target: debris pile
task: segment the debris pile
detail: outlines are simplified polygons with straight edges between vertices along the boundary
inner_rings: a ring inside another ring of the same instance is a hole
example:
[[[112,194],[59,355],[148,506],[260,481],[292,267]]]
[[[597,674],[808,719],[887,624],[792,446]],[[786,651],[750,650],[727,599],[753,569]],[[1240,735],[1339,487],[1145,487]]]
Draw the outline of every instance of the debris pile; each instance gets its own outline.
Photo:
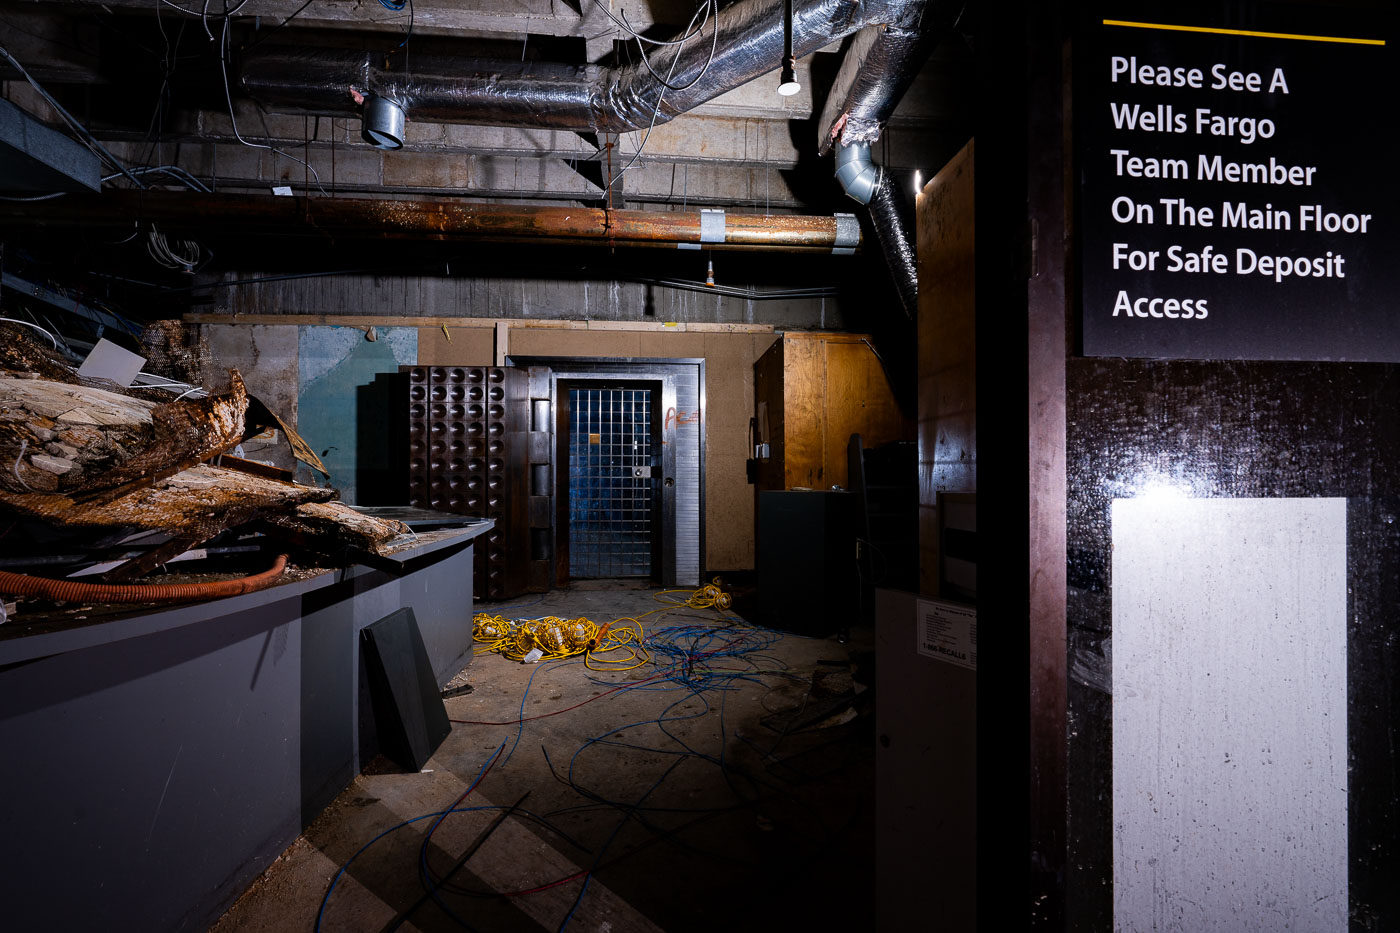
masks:
[[[19,328],[0,324],[0,564],[10,571],[75,576],[116,555],[121,558],[97,578],[107,585],[136,579],[220,536],[236,536],[237,547],[208,548],[208,552],[305,552],[343,562],[383,554],[410,531],[404,523],[364,515],[338,502],[335,489],[297,483],[290,472],[228,455],[245,437],[275,420],[295,447],[305,448],[293,431],[248,395],[239,373],[229,370],[229,391],[197,398],[85,377]],[[14,572],[0,572],[0,590],[35,592]],[[251,563],[264,569],[271,560],[254,554]]]

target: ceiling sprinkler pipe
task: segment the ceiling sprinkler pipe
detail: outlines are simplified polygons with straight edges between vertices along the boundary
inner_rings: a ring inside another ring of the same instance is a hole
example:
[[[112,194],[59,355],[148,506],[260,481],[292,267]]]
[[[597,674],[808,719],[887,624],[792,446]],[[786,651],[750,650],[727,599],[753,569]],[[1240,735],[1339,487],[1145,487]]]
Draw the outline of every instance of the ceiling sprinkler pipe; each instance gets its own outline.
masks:
[[[870,145],[858,144],[840,148],[836,154],[836,178],[847,195],[863,205],[869,204],[883,177],[882,169],[872,163]]]

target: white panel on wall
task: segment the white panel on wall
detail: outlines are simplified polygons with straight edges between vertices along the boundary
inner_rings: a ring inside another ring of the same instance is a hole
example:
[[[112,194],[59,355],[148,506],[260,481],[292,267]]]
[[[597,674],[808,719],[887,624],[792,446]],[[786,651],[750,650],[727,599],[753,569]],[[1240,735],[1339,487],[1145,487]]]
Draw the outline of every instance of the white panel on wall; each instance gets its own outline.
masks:
[[[1346,499],[1192,499],[1149,496],[1112,502],[1112,701],[1114,909],[1115,931],[1346,931],[1348,914],[1347,828]]]

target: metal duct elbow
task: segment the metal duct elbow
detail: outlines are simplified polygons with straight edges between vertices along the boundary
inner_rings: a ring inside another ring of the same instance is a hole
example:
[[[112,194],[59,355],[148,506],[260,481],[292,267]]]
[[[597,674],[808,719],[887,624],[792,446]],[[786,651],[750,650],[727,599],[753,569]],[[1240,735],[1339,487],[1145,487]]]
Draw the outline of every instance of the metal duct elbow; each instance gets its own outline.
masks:
[[[836,155],[836,178],[847,195],[863,205],[868,205],[883,180],[883,171],[871,161],[870,145],[864,144],[841,147]]]

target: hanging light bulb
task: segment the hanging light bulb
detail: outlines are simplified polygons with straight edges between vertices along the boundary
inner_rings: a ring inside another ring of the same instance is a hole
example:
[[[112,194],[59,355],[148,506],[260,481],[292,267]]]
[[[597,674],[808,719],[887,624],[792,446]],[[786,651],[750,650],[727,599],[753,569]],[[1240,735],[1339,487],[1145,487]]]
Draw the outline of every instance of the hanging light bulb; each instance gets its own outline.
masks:
[[[705,284],[710,287],[715,287],[716,283],[714,277],[713,259],[708,261],[707,276]]]
[[[784,9],[784,52],[781,64],[780,83],[778,87],[778,93],[782,96],[792,96],[800,90],[800,85],[797,81],[795,74],[795,57],[793,49],[793,0],[785,0]]]

